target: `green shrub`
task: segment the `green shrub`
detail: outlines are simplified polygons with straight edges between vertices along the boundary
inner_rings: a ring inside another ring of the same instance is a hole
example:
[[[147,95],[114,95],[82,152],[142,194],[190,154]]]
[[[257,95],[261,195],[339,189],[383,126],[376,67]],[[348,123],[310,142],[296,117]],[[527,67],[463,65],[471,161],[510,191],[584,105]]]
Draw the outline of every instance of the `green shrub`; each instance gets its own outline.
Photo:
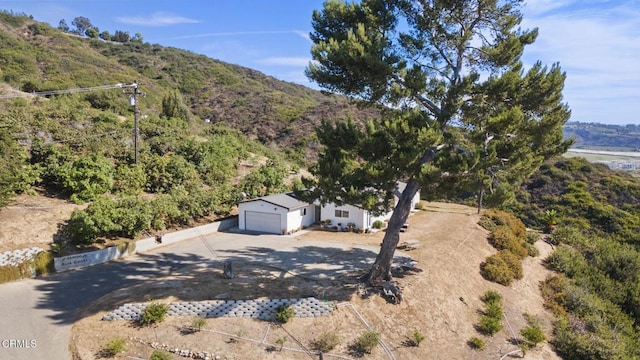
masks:
[[[486,304],[500,304],[502,298],[499,292],[498,292],[494,290],[488,290],[481,298],[482,301]]]
[[[526,236],[526,228],[522,221],[513,215],[500,210],[490,209],[485,212],[485,216],[489,217],[496,225],[501,226],[505,226],[509,228],[514,233],[517,238],[524,239]]]
[[[287,339],[286,335],[285,337],[283,337],[276,339],[275,343],[280,346],[278,351],[281,351]]]
[[[283,324],[288,322],[293,318],[295,314],[294,310],[291,306],[287,305],[279,305],[276,309],[275,316],[275,320],[278,322]]]
[[[541,236],[539,233],[531,231],[532,232],[527,232],[526,241],[528,243],[532,245],[536,243],[536,242],[540,240]]]
[[[415,206],[416,211],[417,210],[421,210],[425,209],[425,205],[422,201],[418,201]]]
[[[494,221],[490,218],[486,216],[482,216],[478,223],[480,226],[489,231],[493,231],[497,226]]]
[[[496,333],[502,330],[503,326],[500,319],[485,315],[482,315],[479,322],[476,326],[476,329],[481,333],[488,336],[492,336]]]
[[[379,343],[380,337],[378,333],[373,331],[367,331],[362,333],[355,342],[354,347],[357,353],[362,354],[370,354],[375,347]]]
[[[340,343],[340,339],[335,333],[331,332],[325,332],[320,335],[318,339],[316,339],[312,345],[314,349],[323,353],[329,352],[335,348]]]
[[[521,260],[518,256],[507,250],[502,250],[497,254],[502,258],[512,271],[513,275],[513,279],[522,279],[523,275],[523,270]]]
[[[503,315],[503,311],[500,304],[500,303],[495,302],[497,303],[488,303],[485,305],[485,309],[483,312],[485,315],[496,319],[502,319]]]
[[[150,360],[172,360],[173,358],[171,354],[165,351],[161,350],[154,350],[151,355],[149,359]]]
[[[425,336],[418,330],[414,330],[413,334],[412,335],[411,341],[415,347],[419,347],[420,343],[425,339]]]
[[[23,278],[23,275],[21,270],[20,267],[11,265],[6,265],[8,266],[4,266],[0,267],[0,283],[3,283],[17,280]]]
[[[125,339],[120,337],[116,337],[107,343],[107,344],[103,350],[104,355],[108,357],[112,357],[124,351],[125,349]]]
[[[205,324],[205,319],[201,318],[203,317],[196,316],[198,317],[194,317],[192,321],[192,328],[196,331],[200,331],[201,329]]]
[[[144,326],[150,325],[162,322],[165,318],[169,308],[168,305],[159,303],[149,303],[142,312],[139,321],[140,324]]]
[[[481,350],[485,348],[485,342],[483,339],[476,337],[472,337],[467,343],[470,347],[474,349]]]
[[[373,222],[372,227],[375,229],[382,229],[384,226],[384,222],[380,221],[381,220],[377,220]]]
[[[489,241],[496,249],[501,250],[508,250],[517,255],[522,259],[528,255],[527,249],[524,247],[523,243],[513,232],[509,227],[502,225],[497,227],[492,232],[489,237]]]
[[[39,253],[34,257],[33,262],[36,274],[37,275],[43,275],[55,272],[54,255],[48,251],[44,251]]]
[[[529,243],[525,243],[524,245],[527,250],[527,252],[528,256],[532,257],[536,257],[540,255],[540,252],[538,248],[534,245]]]
[[[521,329],[520,333],[525,339],[528,342],[533,346],[537,346],[537,344],[545,340],[546,336],[540,326],[536,323],[532,323],[522,329]]]
[[[522,265],[518,257],[507,250],[503,250],[487,258],[484,263],[481,264],[481,273],[484,278],[490,281],[496,282],[503,285],[508,286],[513,279],[522,279]]]

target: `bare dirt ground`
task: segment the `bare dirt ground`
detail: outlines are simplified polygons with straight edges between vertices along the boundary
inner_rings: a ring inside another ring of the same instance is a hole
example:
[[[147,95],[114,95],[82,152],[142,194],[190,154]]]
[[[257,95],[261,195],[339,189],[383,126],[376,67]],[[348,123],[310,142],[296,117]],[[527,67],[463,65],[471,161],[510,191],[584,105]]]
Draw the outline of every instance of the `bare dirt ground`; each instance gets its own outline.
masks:
[[[86,205],[78,205],[58,198],[41,195],[21,195],[13,198],[13,203],[4,208],[0,208],[0,252],[26,248],[36,246],[48,250],[60,226],[69,219],[73,210],[86,207]]]
[[[71,350],[76,359],[91,359],[100,357],[100,352],[109,341],[117,337],[127,338],[127,350],[115,358],[148,358],[154,349],[133,339],[163,343],[176,348],[215,353],[218,359],[319,359],[318,355],[310,355],[304,351],[324,332],[333,332],[342,342],[324,359],[350,359],[349,345],[368,328],[363,321],[379,334],[388,351],[381,346],[376,347],[367,359],[499,359],[505,354],[518,348],[512,340],[526,324],[523,313],[538,317],[549,338],[552,317],[543,307],[538,285],[549,273],[540,263],[551,250],[548,244],[541,242],[536,244],[542,255],[523,260],[524,278],[506,287],[484,280],[479,273],[480,262],[495,251],[487,242],[487,231],[477,225],[479,217],[473,208],[452,204],[430,203],[425,210],[410,216],[408,232],[402,234],[400,242],[417,241],[419,247],[406,253],[416,260],[419,271],[397,279],[403,288],[404,300],[400,305],[389,304],[379,296],[362,296],[356,287],[358,272],[347,278],[320,281],[300,278],[259,264],[239,264],[233,269],[237,276],[229,280],[223,278],[221,269],[209,266],[186,269],[179,274],[150,284],[120,290],[104,297],[87,308],[73,328]],[[106,313],[127,302],[192,300],[225,299],[288,298],[309,295],[328,300],[339,299],[340,304],[331,316],[314,318],[295,318],[281,328],[262,320],[220,318],[206,319],[203,330],[193,334],[182,334],[179,328],[191,324],[192,319],[184,317],[171,317],[156,327],[140,328],[123,321],[100,321]],[[490,338],[480,335],[473,327],[479,320],[482,304],[480,296],[491,288],[503,295],[503,306],[508,323],[504,321],[504,330]],[[381,242],[384,233],[360,234],[305,231],[298,238],[375,245]],[[527,352],[526,357],[532,359],[559,359],[546,342]],[[483,351],[471,349],[466,343],[473,335],[485,339],[487,346]],[[416,329],[426,337],[419,347],[407,346],[407,341]],[[281,338],[286,338],[282,352],[271,348]]]

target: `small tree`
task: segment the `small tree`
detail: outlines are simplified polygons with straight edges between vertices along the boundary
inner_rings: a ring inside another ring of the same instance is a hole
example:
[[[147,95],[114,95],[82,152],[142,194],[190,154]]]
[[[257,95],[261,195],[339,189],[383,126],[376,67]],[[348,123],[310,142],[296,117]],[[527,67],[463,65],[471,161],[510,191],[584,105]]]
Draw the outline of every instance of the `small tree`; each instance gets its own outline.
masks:
[[[378,333],[373,331],[366,331],[360,335],[354,344],[354,348],[357,353],[362,354],[370,354],[375,347],[380,342],[380,337]]]
[[[319,337],[319,338],[314,341],[313,346],[314,349],[323,353],[329,352],[335,348],[340,343],[340,339],[335,333],[331,332],[323,332]]]
[[[126,343],[124,338],[120,337],[116,337],[107,343],[107,344],[103,350],[103,354],[108,357],[113,357],[119,353],[124,351]]]
[[[275,320],[280,323],[284,324],[288,322],[294,317],[295,313],[294,309],[291,306],[287,305],[279,305],[276,309],[275,316]]]
[[[72,20],[72,25],[75,26],[75,30],[73,32],[79,35],[85,35],[85,34],[88,29],[93,27],[92,23],[91,22],[88,18],[80,16],[81,17],[77,17]]]
[[[529,344],[534,347],[539,343],[547,339],[544,332],[540,326],[539,323],[533,316],[526,314],[525,316],[527,320],[528,325],[520,330],[520,333]]]
[[[68,32],[70,28],[69,28],[68,24],[67,24],[65,19],[61,19],[59,22],[58,29],[64,32]]]
[[[168,305],[154,302],[147,305],[142,312],[138,321],[142,326],[146,326],[155,324],[163,322],[169,309]]]

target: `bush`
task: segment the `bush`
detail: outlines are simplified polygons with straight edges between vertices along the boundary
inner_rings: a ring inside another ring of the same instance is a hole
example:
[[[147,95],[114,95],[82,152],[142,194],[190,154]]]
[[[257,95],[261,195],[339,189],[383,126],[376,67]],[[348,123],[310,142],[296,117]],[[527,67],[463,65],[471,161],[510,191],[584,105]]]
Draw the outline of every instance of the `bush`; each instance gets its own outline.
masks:
[[[381,220],[377,220],[373,222],[372,227],[375,229],[382,229],[384,226],[384,222],[380,221]]]
[[[340,339],[335,333],[331,332],[323,332],[319,337],[319,338],[314,341],[313,346],[314,349],[323,353],[329,352],[335,348],[340,343]]]
[[[481,266],[481,273],[484,278],[490,281],[496,282],[503,285],[508,286],[513,279],[522,279],[522,265],[518,257],[507,250],[503,250],[489,257],[486,260]]]
[[[359,336],[354,345],[356,352],[360,354],[370,354],[375,347],[378,343],[380,339],[379,333],[372,331],[366,331]]]
[[[490,209],[485,212],[485,216],[491,219],[496,225],[500,226],[502,225],[507,227],[514,233],[516,237],[523,239],[526,237],[526,228],[522,221],[513,215],[499,210]]]
[[[173,358],[171,354],[165,351],[159,350],[154,350],[151,355],[149,359],[150,360],[172,360]]]
[[[475,349],[480,350],[484,349],[485,345],[485,341],[483,339],[476,337],[472,337],[467,343],[471,348]]]
[[[543,331],[537,323],[533,323],[521,329],[520,333],[525,339],[529,343],[533,346],[535,346],[546,339],[546,337]]]
[[[280,305],[276,308],[275,319],[276,321],[280,323],[284,324],[288,322],[292,319],[295,314],[294,310],[291,306],[287,305]]]
[[[499,226],[490,234],[489,239],[490,243],[498,250],[508,250],[517,255],[522,259],[528,255],[527,249],[524,247],[523,243],[513,232],[509,227],[503,225]]]
[[[541,236],[539,233],[535,232],[529,232],[527,233],[526,242],[532,245],[536,243],[536,242],[540,240]]]
[[[489,231],[493,231],[498,226],[490,218],[486,216],[482,216],[479,222],[478,223],[480,226]]]
[[[488,290],[481,298],[482,301],[486,304],[500,304],[502,298],[499,292],[498,292],[494,290]]]
[[[503,311],[500,305],[500,303],[490,303],[486,304],[485,309],[483,312],[485,315],[499,320],[502,319],[503,315]]]
[[[496,333],[502,330],[503,326],[500,319],[491,317],[491,316],[484,315],[480,318],[480,322],[476,325],[476,329],[481,333],[488,336],[492,336]]]
[[[54,258],[52,253],[48,251],[44,251],[39,253],[34,257],[33,262],[36,274],[37,275],[44,275],[55,272]]]
[[[112,357],[125,350],[125,339],[120,337],[117,337],[108,342],[104,349],[103,350],[104,355],[108,357]]]
[[[140,325],[146,326],[162,322],[165,318],[169,308],[168,305],[159,303],[149,303],[142,312],[139,321]]]
[[[538,249],[535,245],[528,243],[524,243],[525,247],[527,250],[528,256],[532,257],[536,257],[540,255],[540,251]]]
[[[192,328],[197,332],[201,330],[201,328],[205,325],[205,321],[202,317],[196,316],[192,321]]]
[[[415,347],[419,347],[420,343],[425,339],[424,335],[418,330],[415,330],[413,333],[411,340],[413,344]]]

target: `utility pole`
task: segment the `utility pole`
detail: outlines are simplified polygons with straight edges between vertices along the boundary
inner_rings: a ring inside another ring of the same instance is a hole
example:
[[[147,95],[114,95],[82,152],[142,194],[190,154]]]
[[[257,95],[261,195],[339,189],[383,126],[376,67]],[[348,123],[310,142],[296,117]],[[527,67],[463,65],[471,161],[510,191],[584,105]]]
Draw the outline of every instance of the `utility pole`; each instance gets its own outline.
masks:
[[[128,86],[133,87],[133,91],[130,95],[130,103],[134,108],[134,163],[137,164],[138,162],[138,140],[139,136],[138,123],[139,114],[138,103],[138,97],[141,93],[139,90],[138,83],[136,80],[134,83]]]

